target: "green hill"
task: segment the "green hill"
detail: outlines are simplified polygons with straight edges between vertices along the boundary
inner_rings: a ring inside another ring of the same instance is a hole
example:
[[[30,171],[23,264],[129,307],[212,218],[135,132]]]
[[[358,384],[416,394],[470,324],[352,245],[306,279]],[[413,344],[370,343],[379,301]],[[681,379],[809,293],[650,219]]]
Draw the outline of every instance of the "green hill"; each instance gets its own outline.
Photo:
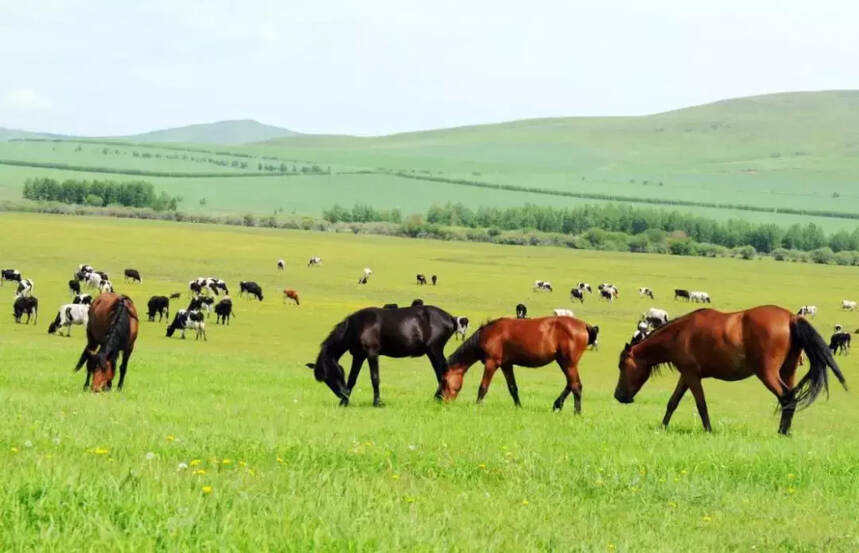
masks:
[[[34,132],[0,127],[0,142],[23,139],[56,139],[67,138],[63,136],[45,133]]]
[[[122,137],[120,139],[136,142],[194,143],[201,144],[239,144],[264,141],[299,135],[295,131],[264,124],[248,119],[214,122],[215,123],[197,124],[154,131]]]

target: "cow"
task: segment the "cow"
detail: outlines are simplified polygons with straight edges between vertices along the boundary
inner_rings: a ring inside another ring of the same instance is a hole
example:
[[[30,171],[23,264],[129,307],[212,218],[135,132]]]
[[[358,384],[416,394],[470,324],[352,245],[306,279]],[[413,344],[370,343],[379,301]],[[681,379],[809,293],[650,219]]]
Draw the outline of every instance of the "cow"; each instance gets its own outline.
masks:
[[[14,281],[19,282],[23,279],[19,270],[13,269],[0,269],[0,287],[4,281]]]
[[[93,273],[98,274],[101,278],[103,280],[110,280],[109,276],[106,272],[100,271],[92,271]]]
[[[278,261],[277,259],[277,268],[279,271],[283,271],[285,268],[285,262],[283,259],[279,259]]]
[[[570,299],[572,302],[575,298],[576,299],[583,303],[584,299],[583,290],[577,287],[576,288],[572,288],[570,292]]]
[[[214,310],[216,314],[216,324],[222,324],[229,325],[231,317],[236,317],[232,310],[232,300],[226,296],[215,305]]]
[[[575,316],[573,311],[568,309],[558,308],[553,310],[553,312],[554,316],[559,317],[573,317]]]
[[[521,303],[516,305],[516,318],[519,319],[523,319],[527,318],[527,307],[523,304]]]
[[[648,311],[642,314],[642,321],[646,322],[653,329],[661,327],[669,322],[669,316],[666,310],[656,308],[650,308]]]
[[[68,280],[69,291],[73,296],[81,293],[81,290],[79,281],[75,279]]]
[[[36,324],[38,316],[38,299],[34,296],[17,296],[13,305],[13,314],[16,323],[20,324],[22,316],[26,313],[28,321],[24,324],[29,324],[32,315],[34,324]]]
[[[31,296],[34,288],[34,283],[32,279],[24,279],[19,282],[16,291],[16,296],[22,296],[26,297]]]
[[[129,268],[124,269],[124,277],[126,281],[130,281],[135,282],[142,284],[142,279],[138,270]]]
[[[63,327],[68,327],[66,337],[70,337],[70,334],[72,325],[82,325],[86,326],[88,322],[89,306],[81,304],[67,304],[60,307],[54,320],[49,326],[48,333],[53,334]]]
[[[418,285],[425,285],[427,284],[427,280],[424,274],[420,273],[416,275],[416,280]]]
[[[175,292],[170,294],[169,299],[177,299],[181,297],[181,292]]]
[[[836,332],[831,337],[829,347],[833,354],[837,354],[840,353],[844,355],[848,355],[851,342],[851,335],[846,332]]]
[[[602,283],[598,285],[598,289],[601,293],[601,296],[603,291],[607,291],[615,298],[619,297],[619,292],[618,288],[614,285],[609,283]]]
[[[214,307],[214,298],[207,296],[197,296],[199,297],[192,298],[186,310],[190,312],[195,311],[201,312],[205,311],[206,317],[208,319]]]
[[[86,284],[88,288],[98,289],[101,285],[103,279],[102,279],[101,275],[95,272],[87,273],[86,280]]]
[[[674,297],[675,301],[679,298],[685,298],[686,302],[690,300],[690,294],[688,290],[680,289],[675,289],[674,292]]]
[[[167,318],[169,321],[169,298],[162,296],[152,296],[149,300],[147,305],[148,307],[148,319],[150,322],[154,322],[156,313],[157,314],[160,322],[163,318]]]
[[[812,318],[815,318],[817,310],[817,307],[813,305],[804,305],[800,307],[797,313],[798,316],[808,316]]]
[[[300,305],[300,301],[298,292],[293,289],[283,289],[283,303],[286,303],[286,299],[291,299],[298,306]]]
[[[536,280],[534,284],[533,291],[546,291],[551,292],[553,291],[551,283],[548,281]]]
[[[652,289],[648,287],[641,287],[640,286],[639,291],[640,296],[645,296],[650,298],[651,299],[655,299],[654,296]]]
[[[176,313],[172,322],[167,329],[166,337],[172,337],[176,330],[181,330],[181,339],[185,339],[185,330],[190,329],[196,331],[196,337],[197,341],[202,336],[206,342],[207,340],[205,325],[205,318],[202,313],[195,311],[189,311],[182,309]]]
[[[424,301],[422,299],[418,298],[412,301],[411,306],[414,307],[418,306],[422,306],[424,305]]]
[[[99,289],[100,293],[113,293],[114,289],[110,280],[102,280],[102,281],[99,286]]]
[[[580,290],[584,291],[587,290],[589,294],[590,292],[592,295],[592,288],[590,284],[585,282],[579,282],[576,287]]]
[[[210,290],[217,296],[221,290],[228,295],[229,293],[226,282],[223,280],[212,277],[206,278],[205,286]]]
[[[689,300],[698,303],[711,303],[711,298],[707,292],[699,291],[689,291]]]
[[[255,296],[259,301],[263,301],[263,293],[260,287],[256,282],[250,281],[240,281],[240,296],[247,294],[248,299],[250,299],[250,296]]]
[[[455,317],[456,327],[455,332],[455,336],[460,339],[464,340],[469,327],[469,319],[466,317]]]
[[[432,274],[434,275],[431,275],[431,281],[433,286],[437,285],[437,282],[438,278],[436,274]]]
[[[650,325],[645,321],[640,321],[637,326],[637,330],[633,335],[630,341],[630,345],[634,345],[642,341],[648,336],[651,331]]]
[[[843,310],[854,311],[857,309],[857,301],[847,300],[846,299],[842,301],[842,308]]]
[[[612,288],[604,288],[599,290],[601,298],[609,302],[609,303],[613,303],[616,295],[616,290]]]
[[[77,294],[73,299],[72,303],[75,304],[91,305],[93,300],[92,296],[89,294]]]
[[[309,267],[314,266],[321,266],[322,260],[320,257],[315,256],[310,258],[309,258],[307,266]]]

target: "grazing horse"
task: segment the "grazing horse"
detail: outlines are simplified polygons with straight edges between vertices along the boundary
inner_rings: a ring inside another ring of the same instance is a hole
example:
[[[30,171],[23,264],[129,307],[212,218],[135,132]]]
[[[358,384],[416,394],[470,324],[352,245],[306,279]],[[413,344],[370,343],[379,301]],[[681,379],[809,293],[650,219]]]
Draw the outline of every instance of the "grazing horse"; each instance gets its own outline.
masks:
[[[286,303],[286,300],[289,299],[293,301],[298,306],[300,305],[300,301],[299,296],[297,291],[293,289],[283,289],[283,303]]]
[[[472,334],[447,360],[447,369],[442,378],[442,396],[447,401],[455,400],[461,389],[464,375],[471,365],[479,361],[484,363],[484,374],[478,391],[477,402],[483,401],[496,369],[501,368],[515,405],[521,406],[513,369],[514,365],[529,367],[541,367],[556,361],[566,376],[566,383],[563,390],[553,404],[554,410],[560,410],[569,394],[573,393],[575,401],[575,413],[581,413],[581,396],[582,386],[578,370],[579,361],[588,345],[596,342],[599,329],[573,317],[545,317],[532,319],[518,319],[500,318],[485,324]]]
[[[675,301],[679,298],[685,298],[687,302],[688,301],[690,300],[690,294],[688,290],[680,289],[675,289],[674,293],[674,297]]]
[[[83,390],[90,386],[90,379],[92,379],[92,391],[97,392],[111,389],[117,361],[120,351],[123,355],[119,371],[118,389],[122,390],[129,360],[133,351],[138,332],[139,323],[136,309],[131,298],[108,292],[97,297],[90,308],[87,329],[87,343],[75,368],[77,372],[86,362],[87,366],[87,374]]]
[[[620,403],[632,403],[636,394],[659,365],[674,366],[681,375],[668,404],[662,425],[667,426],[673,413],[688,388],[693,394],[704,429],[709,432],[711,428],[701,380],[706,377],[729,381],[739,381],[754,375],[778,398],[782,412],[779,432],[785,435],[789,432],[795,409],[810,405],[823,389],[828,390],[827,367],[831,369],[846,390],[845,380],[826,343],[807,320],[777,306],[760,306],[745,311],[723,313],[710,309],[700,309],[675,320],[655,331],[637,345],[627,344],[620,355],[619,364],[620,373],[614,396]],[[795,374],[802,350],[807,354],[810,366],[809,372],[794,386]]]
[[[527,318],[527,307],[523,304],[521,303],[516,305],[516,318],[519,319],[523,319]]]
[[[368,361],[373,389],[373,406],[381,406],[379,390],[379,355],[397,358],[428,356],[439,384],[435,397],[441,397],[441,378],[447,368],[444,356],[444,347],[457,328],[457,321],[450,314],[434,306],[416,306],[401,309],[366,308],[353,313],[337,325],[322,343],[315,363],[307,363],[307,367],[313,369],[316,380],[324,382],[340,400],[340,405],[346,406],[364,361]],[[348,351],[352,356],[352,363],[347,382],[344,379],[344,370],[338,360]]]

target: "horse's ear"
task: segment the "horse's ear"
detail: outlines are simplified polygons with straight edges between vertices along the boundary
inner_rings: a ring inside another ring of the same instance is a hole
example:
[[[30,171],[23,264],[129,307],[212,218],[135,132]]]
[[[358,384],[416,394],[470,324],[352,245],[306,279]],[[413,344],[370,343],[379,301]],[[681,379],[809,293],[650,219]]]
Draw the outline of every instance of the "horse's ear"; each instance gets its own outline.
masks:
[[[312,370],[314,370],[316,366],[316,364],[314,363],[306,363],[306,367]]]

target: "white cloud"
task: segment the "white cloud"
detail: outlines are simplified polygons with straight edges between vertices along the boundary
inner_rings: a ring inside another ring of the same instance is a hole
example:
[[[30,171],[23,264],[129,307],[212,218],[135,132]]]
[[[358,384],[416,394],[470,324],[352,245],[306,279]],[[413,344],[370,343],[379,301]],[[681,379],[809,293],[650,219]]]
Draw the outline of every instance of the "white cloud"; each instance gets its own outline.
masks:
[[[4,97],[3,102],[4,107],[20,110],[41,111],[47,111],[53,109],[53,103],[50,98],[32,89],[26,88],[17,88],[9,91]]]

